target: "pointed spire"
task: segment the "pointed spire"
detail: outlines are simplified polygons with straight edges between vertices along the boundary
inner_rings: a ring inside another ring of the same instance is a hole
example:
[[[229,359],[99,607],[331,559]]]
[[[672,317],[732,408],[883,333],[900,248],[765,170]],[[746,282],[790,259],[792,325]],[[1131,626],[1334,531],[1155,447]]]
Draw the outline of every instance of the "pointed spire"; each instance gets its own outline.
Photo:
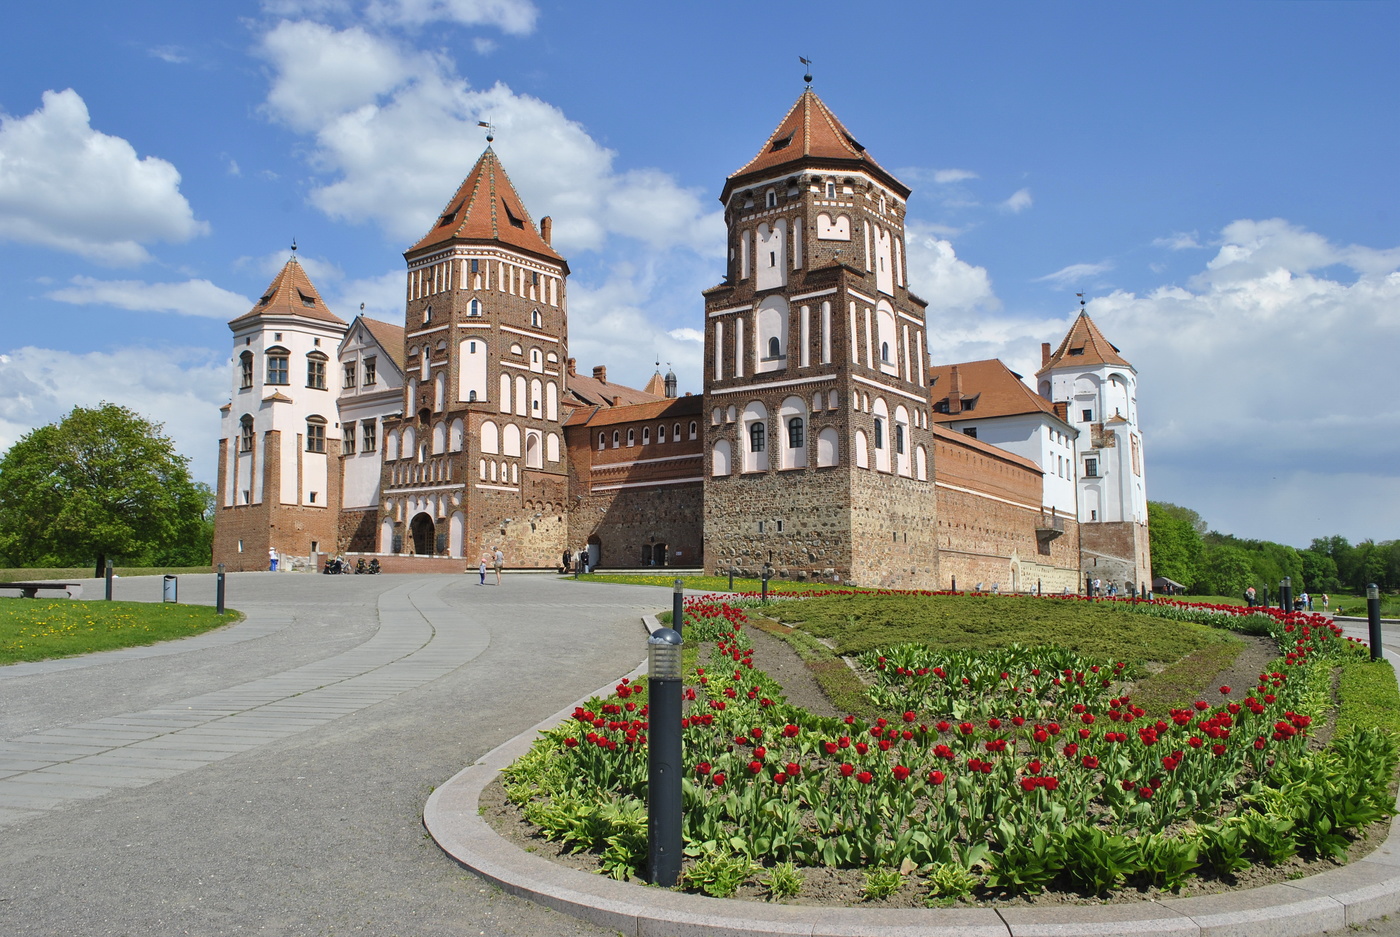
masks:
[[[1043,374],[1055,368],[1064,366],[1079,367],[1094,367],[1106,364],[1124,366],[1131,369],[1132,365],[1120,355],[1118,349],[1107,340],[1086,312],[1082,310],[1056,351],[1045,360],[1037,375]]]
[[[404,254],[409,255],[453,240],[494,241],[561,263],[563,259],[540,234],[493,149],[489,145],[435,221],[430,231]]]
[[[801,163],[810,163],[813,168],[860,169],[878,177],[903,197],[907,197],[911,190],[875,161],[813,90],[807,86],[755,157],[728,178],[722,200],[745,178],[758,174],[769,176],[789,167],[796,171]]]
[[[297,258],[293,241],[293,254],[274,278],[259,300],[249,312],[232,320],[229,325],[262,315],[295,316],[345,325],[344,321],[330,311]]]

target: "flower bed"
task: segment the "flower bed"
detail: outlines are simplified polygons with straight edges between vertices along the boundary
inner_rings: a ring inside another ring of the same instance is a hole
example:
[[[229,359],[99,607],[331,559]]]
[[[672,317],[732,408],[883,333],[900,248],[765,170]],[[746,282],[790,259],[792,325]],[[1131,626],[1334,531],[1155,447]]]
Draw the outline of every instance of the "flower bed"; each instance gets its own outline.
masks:
[[[889,714],[873,723],[819,717],[784,703],[780,689],[754,661],[743,608],[711,600],[687,603],[687,640],[715,639],[713,650],[686,682],[684,821],[689,887],[722,896],[757,875],[774,895],[791,893],[803,867],[866,868],[868,895],[902,882],[890,872],[916,873],[933,903],[972,893],[1028,893],[1056,885],[1099,895],[1127,881],[1174,888],[1194,874],[1227,878],[1252,863],[1279,863],[1294,855],[1344,856],[1352,831],[1388,814],[1396,747],[1388,734],[1365,728],[1339,738],[1327,749],[1309,750],[1309,730],[1330,706],[1329,687],[1333,665],[1360,652],[1320,615],[1265,616],[1285,653],[1242,700],[1205,700],[1152,719],[1126,693],[1134,662],[1091,660],[1054,647],[944,652],[912,644],[862,654],[873,704]],[[543,833],[577,851],[597,851],[603,869],[621,879],[639,873],[646,861],[646,710],[644,688],[622,682],[611,700],[591,701],[506,772],[507,795]]]

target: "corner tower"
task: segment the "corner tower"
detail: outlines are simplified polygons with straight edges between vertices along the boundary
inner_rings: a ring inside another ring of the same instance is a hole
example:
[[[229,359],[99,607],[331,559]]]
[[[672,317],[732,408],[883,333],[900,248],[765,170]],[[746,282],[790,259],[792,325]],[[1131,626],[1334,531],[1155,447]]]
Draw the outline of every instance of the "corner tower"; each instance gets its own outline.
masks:
[[[227,323],[233,334],[231,399],[222,412],[213,560],[233,571],[267,569],[270,549],[284,561],[336,550],[341,497],[340,440],[337,396],[328,373],[348,325],[328,309],[294,253],[251,310]]]
[[[1080,431],[1075,441],[1079,526],[1081,537],[1081,569],[1086,578],[1116,583],[1130,592],[1152,582],[1142,436],[1138,423],[1136,370],[1104,336],[1086,312],[1081,312],[1054,353],[1047,342],[1042,347],[1043,364],[1036,377],[1041,396],[1057,404],[1066,404],[1068,422]]]
[[[713,571],[735,566],[752,571],[770,562],[780,574],[878,586],[917,587],[936,583],[935,497],[925,371],[925,303],[907,289],[903,219],[910,189],[877,163],[810,88],[804,91],[754,158],[727,179],[721,195],[728,232],[728,267],[724,283],[705,291],[706,472],[704,533],[706,565]]]
[[[509,565],[554,566],[565,543],[567,480],[562,424],[567,361],[566,262],[550,245],[551,223],[546,216],[537,229],[493,149],[488,147],[423,237],[406,252],[405,377],[403,415],[385,423],[379,551],[427,556],[475,557],[482,551],[500,545]]]

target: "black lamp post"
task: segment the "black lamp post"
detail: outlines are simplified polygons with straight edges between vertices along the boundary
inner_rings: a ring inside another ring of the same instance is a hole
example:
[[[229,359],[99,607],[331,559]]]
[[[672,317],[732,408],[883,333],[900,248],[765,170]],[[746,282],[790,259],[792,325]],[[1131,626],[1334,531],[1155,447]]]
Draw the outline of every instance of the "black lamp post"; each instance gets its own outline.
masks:
[[[768,582],[772,575],[773,569],[770,563],[765,563],[762,572],[761,599],[765,605],[768,600]]]
[[[217,566],[216,587],[216,613],[220,615],[224,614],[225,610],[225,564],[221,563]]]
[[[1378,586],[1374,583],[1367,585],[1367,611],[1371,660],[1379,660],[1383,656],[1381,623],[1380,618],[1380,600]]]
[[[679,578],[674,580],[673,599],[673,628],[679,635],[683,630],[683,580]]]
[[[111,601],[113,597],[113,587],[114,567],[112,559],[107,559],[105,567],[105,600]]]
[[[1285,576],[1280,583],[1280,601],[1281,607],[1286,613],[1292,610],[1292,585],[1291,576]]]
[[[682,770],[681,714],[682,706],[681,667],[682,637],[675,629],[660,628],[648,638],[648,790],[649,877],[652,884],[672,888],[678,879],[682,856]]]

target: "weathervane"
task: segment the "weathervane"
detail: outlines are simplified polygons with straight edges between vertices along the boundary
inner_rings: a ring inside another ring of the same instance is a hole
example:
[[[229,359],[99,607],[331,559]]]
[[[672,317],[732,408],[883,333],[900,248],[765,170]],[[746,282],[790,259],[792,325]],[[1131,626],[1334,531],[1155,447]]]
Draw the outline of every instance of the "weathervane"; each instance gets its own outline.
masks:
[[[800,56],[799,61],[806,67],[806,71],[804,75],[804,82],[810,85],[813,79],[811,72],[811,60],[805,57]]]
[[[1085,298],[1085,294],[1082,292],[1077,292],[1076,294],[1079,299],[1080,305],[1082,307],[1084,307],[1086,303]]]
[[[478,126],[487,130],[486,139],[489,145],[494,141],[494,126],[491,122],[485,121],[479,121]]]

